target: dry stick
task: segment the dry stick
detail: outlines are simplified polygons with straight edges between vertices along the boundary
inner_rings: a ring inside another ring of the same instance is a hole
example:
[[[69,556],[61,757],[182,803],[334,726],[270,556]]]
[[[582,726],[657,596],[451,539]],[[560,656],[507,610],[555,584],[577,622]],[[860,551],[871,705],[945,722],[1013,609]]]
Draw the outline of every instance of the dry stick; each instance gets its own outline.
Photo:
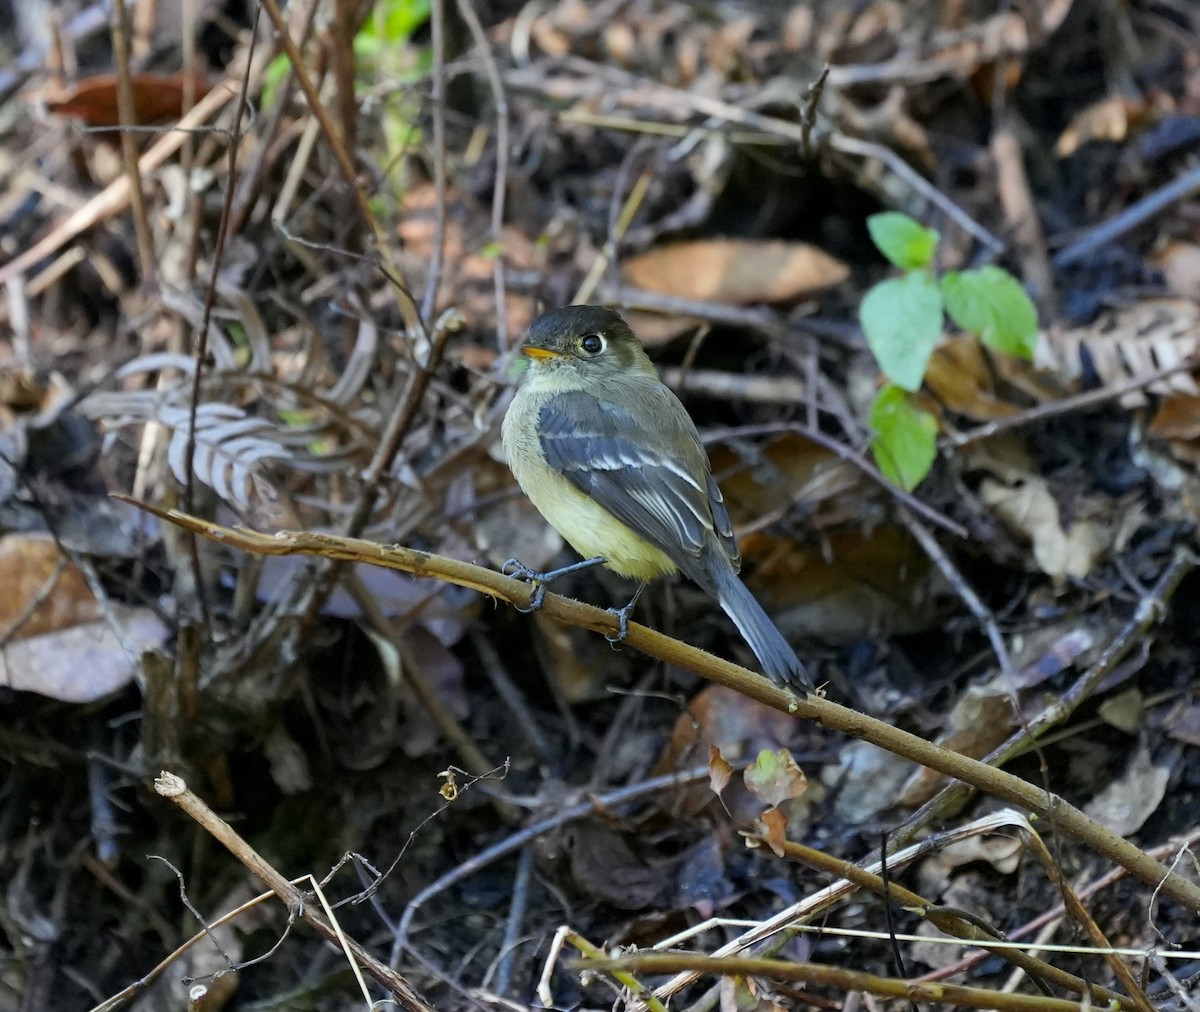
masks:
[[[125,173],[129,180],[129,198],[143,283],[153,290],[157,285],[157,270],[151,231],[148,222],[145,197],[138,165],[137,146],[134,130],[138,124],[130,65],[130,46],[131,28],[129,11],[125,3],[113,4],[111,15],[111,35],[117,74],[117,99],[122,159]]]
[[[365,194],[359,185],[353,162],[321,101],[315,85],[289,32],[276,0],[260,0],[261,8],[267,11],[309,106],[318,123],[346,184],[350,187],[359,215],[374,236],[377,254],[383,261],[382,268],[389,277],[399,277],[399,273],[391,263],[386,235],[370,208]],[[398,283],[399,308],[407,329],[413,335],[425,335],[425,327],[414,301],[404,286]]]
[[[1066,912],[1065,902],[1060,904],[1009,932],[1007,936],[1010,941],[1015,941],[1062,918]],[[986,958],[988,954],[984,952],[976,952],[965,956],[957,962],[930,972],[919,979],[933,980],[968,971]],[[1087,886],[1076,890],[1079,900],[1085,900],[1118,881],[1127,873],[1125,869],[1118,867],[1110,870]],[[1181,847],[1189,847],[1200,842],[1200,829],[1193,829],[1189,834],[1153,848],[1148,853],[1157,858],[1166,858]]]
[[[1133,393],[1139,392],[1162,380],[1181,373],[1190,372],[1200,367],[1200,356],[1192,355],[1181,362],[1116,385],[1109,385],[1038,406],[1020,413],[997,419],[972,429],[945,437],[944,441],[951,446],[959,448],[1000,433],[1029,425],[1075,411],[1094,407]]]
[[[730,688],[777,710],[812,720],[963,781],[980,790],[1052,822],[1056,828],[1081,841],[1195,913],[1200,913],[1200,887],[1173,872],[1064,800],[1006,772],[928,742],[918,736],[816,695],[797,697],[758,674],[637,623],[630,623],[626,643],[636,650]],[[282,532],[272,535],[240,528],[227,528],[175,510],[166,510],[117,496],[157,516],[235,548],[268,555],[303,554],[376,565],[469,588],[520,608],[528,608],[535,590],[530,585],[476,565],[399,546],[387,546],[368,541],[304,532]],[[542,609],[548,617],[611,637],[619,633],[617,618],[608,611],[547,592]]]
[[[1081,925],[1095,946],[1104,950],[1111,949],[1111,945],[1101,929],[1081,902],[1058,863],[1054,860],[1042,839],[1031,827],[1027,833],[1035,856],[1042,865],[1049,879],[1064,899],[1064,903],[1074,919]],[[1124,986],[1138,1012],[1155,1012],[1149,1000],[1121,956],[1108,951],[1103,951],[1102,957],[1114,975]]]
[[[1060,269],[1080,261],[1134,228],[1142,224],[1171,205],[1188,198],[1200,191],[1200,166],[1196,166],[1176,179],[1144,197],[1111,219],[1097,226],[1053,256],[1051,262],[1054,268]]]
[[[562,809],[552,816],[524,828],[463,862],[424,889],[408,903],[397,927],[389,962],[394,965],[409,946],[408,936],[412,921],[418,911],[428,900],[500,859],[526,846],[546,833],[598,811],[605,811],[671,787],[680,787],[709,778],[709,771],[707,767],[689,772],[667,774],[615,790],[582,803]]]
[[[425,290],[420,309],[422,319],[429,320],[432,315],[440,282],[445,243],[446,205],[445,77],[445,21],[444,0],[433,0],[431,7],[431,44],[433,60],[430,102],[432,110],[435,212],[431,255]]]
[[[689,954],[644,954],[609,960],[587,961],[577,964],[577,968],[610,972],[618,970],[650,975],[665,973],[689,972],[727,976],[750,976],[835,987],[845,992],[858,991],[888,997],[1010,1012],[1080,1012],[1080,1002],[1042,996],[1012,995],[986,989],[956,985],[917,983],[822,965],[740,957],[711,957]]]
[[[193,509],[195,484],[196,425],[205,366],[208,356],[208,335],[215,303],[217,284],[226,243],[236,177],[237,155],[241,141],[241,128],[250,88],[250,72],[258,34],[258,15],[256,11],[245,63],[245,67],[228,144],[228,174],[208,283],[206,287],[201,323],[195,338],[195,360],[189,402],[187,439],[185,447],[185,475],[183,500],[186,509]],[[196,541],[192,537],[187,545],[191,560],[193,589],[202,627],[206,630],[212,629]]]
[[[1183,580],[1200,562],[1190,550],[1179,548],[1149,595],[1140,601],[1131,618],[1112,640],[1098,659],[1056,702],[1016,732],[983,759],[988,766],[1000,766],[1023,751],[1033,739],[1068,719],[1071,715],[1112,672],[1125,657],[1164,616],[1167,603]],[[969,783],[955,783],[946,787],[911,816],[891,837],[896,846],[902,845],[931,823],[960,808],[975,791]]]
[[[304,893],[281,875],[223,820],[187,787],[182,778],[164,771],[155,781],[155,790],[159,795],[172,801],[223,845],[282,900],[290,911],[298,915],[327,940],[340,947],[344,944],[337,930],[322,913],[310,906]],[[356,941],[344,938],[345,946],[364,970],[390,991],[399,1003],[411,1012],[434,1012],[398,973],[379,961]]]
[[[499,350],[504,351],[508,346],[505,253],[503,247],[503,231],[510,150],[509,137],[510,126],[507,94],[498,67],[482,25],[470,0],[458,0],[458,8],[479,51],[492,94],[496,112],[496,169],[493,187],[490,228],[492,239],[499,247],[493,263],[494,294],[496,303],[497,339]]]
[[[1092,1000],[1103,1003],[1125,998],[1111,990],[1083,979],[1018,949],[989,946],[989,942],[1004,940],[963,918],[955,912],[931,902],[920,895],[890,880],[885,887],[880,877],[850,862],[833,857],[813,848],[785,841],[783,847],[786,858],[838,877],[847,879],[881,897],[886,901],[917,912],[919,916],[944,933],[979,946],[984,951],[1012,963],[1032,977],[1044,979],[1081,995],[1089,994]]]

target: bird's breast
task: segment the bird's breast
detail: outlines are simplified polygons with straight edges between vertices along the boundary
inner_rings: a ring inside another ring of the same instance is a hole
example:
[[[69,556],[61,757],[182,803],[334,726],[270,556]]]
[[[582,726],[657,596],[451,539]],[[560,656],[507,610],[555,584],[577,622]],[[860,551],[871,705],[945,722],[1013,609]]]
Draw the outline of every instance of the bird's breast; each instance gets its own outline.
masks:
[[[503,446],[510,468],[522,489],[547,522],[584,558],[604,557],[608,568],[627,578],[649,580],[674,572],[677,567],[665,553],[632,530],[593,500],[547,463],[537,431],[538,415],[546,399],[556,393],[521,387],[509,408],[502,425]]]

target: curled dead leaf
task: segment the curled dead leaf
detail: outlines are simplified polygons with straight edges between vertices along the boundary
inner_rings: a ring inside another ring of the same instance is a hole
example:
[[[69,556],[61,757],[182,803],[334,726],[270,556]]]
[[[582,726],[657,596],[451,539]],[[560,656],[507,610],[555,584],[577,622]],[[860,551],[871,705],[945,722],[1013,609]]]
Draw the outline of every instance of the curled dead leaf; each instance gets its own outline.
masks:
[[[849,275],[848,267],[841,261],[810,244],[778,241],[757,241],[715,239],[676,243],[658,248],[626,260],[622,266],[622,276],[628,283],[649,291],[689,299],[727,304],[745,304],[759,302],[786,302],[811,296],[842,283]]]

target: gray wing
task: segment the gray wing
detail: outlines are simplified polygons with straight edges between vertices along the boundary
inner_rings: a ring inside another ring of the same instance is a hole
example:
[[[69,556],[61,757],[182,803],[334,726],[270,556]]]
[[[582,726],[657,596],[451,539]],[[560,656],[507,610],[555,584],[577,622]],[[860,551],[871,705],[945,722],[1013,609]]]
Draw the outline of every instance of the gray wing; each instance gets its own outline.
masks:
[[[670,392],[657,384],[639,392],[639,412],[646,412],[640,421],[627,408],[582,391],[555,394],[540,410],[538,431],[542,449],[550,466],[627,526],[667,554],[683,572],[706,589],[713,579],[701,559],[714,548],[737,568],[740,562],[729,516],[694,427],[684,408]],[[649,423],[662,433],[675,451],[670,457],[645,446],[643,433]]]

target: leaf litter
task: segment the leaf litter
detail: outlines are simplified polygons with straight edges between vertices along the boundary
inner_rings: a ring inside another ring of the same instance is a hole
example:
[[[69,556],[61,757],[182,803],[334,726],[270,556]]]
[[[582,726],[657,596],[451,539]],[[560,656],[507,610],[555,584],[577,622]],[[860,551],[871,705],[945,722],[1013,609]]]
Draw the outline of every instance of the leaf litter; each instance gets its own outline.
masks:
[[[516,490],[498,451],[497,426],[515,375],[512,347],[539,310],[580,299],[623,305],[701,428],[741,539],[747,581],[835,701],[977,758],[1005,748],[1004,767],[1180,868],[1198,834],[1195,577],[1184,575],[1200,505],[1195,305],[1196,14],[1063,0],[1047,5],[759,4],[424,4],[363,4],[361,24],[285,12],[302,67],[238,3],[205,9],[203,37],[166,15],[136,22],[132,70],[113,58],[106,19],[69,3],[42,37],[19,17],[6,72],[0,246],[0,545],[6,914],[0,1004],[24,1007],[156,1007],[127,990],[166,958],[155,988],[208,972],[209,1007],[361,1007],[345,965],[268,903],[220,928],[221,958],[169,955],[208,922],[248,899],[257,880],[164,807],[147,786],[163,769],[175,772],[286,875],[313,872],[336,902],[339,926],[410,981],[409,1007],[531,1006],[544,973],[564,1008],[613,1003],[603,979],[547,960],[560,923],[597,943],[651,946],[716,919],[688,945],[711,954],[750,923],[814,903],[825,882],[797,863],[799,845],[866,866],[892,841],[887,880],[922,891],[928,907],[846,891],[823,907],[821,927],[879,932],[854,941],[821,932],[779,950],[798,968],[817,963],[836,976],[799,985],[753,971],[690,984],[686,1000],[749,1009],[836,1002],[898,974],[892,955],[997,991],[1012,970],[1000,956],[937,958],[922,910],[955,907],[1012,938],[1026,937],[1072,881],[1094,926],[1129,948],[1195,944],[1194,918],[1125,880],[1095,851],[1039,823],[1057,873],[1048,871],[1026,829],[878,745],[842,737],[544,615],[524,616],[461,589],[370,568],[238,554],[145,519],[109,498],[112,491],[248,527],[342,533],[496,568],[509,557],[548,567],[572,558]],[[649,591],[634,619],[726,658],[747,661],[735,632],[698,591],[681,582]],[[1107,989],[1129,982],[1095,955],[1053,952],[1038,971],[1072,999],[1071,973]],[[123,83],[139,116],[198,129],[120,136],[79,127],[119,119]],[[590,570],[553,589],[605,607],[629,596],[621,580]],[[1128,1007],[1175,992],[1158,963]],[[889,445],[876,403],[912,421]],[[935,830],[964,833],[968,844],[899,843]],[[898,232],[882,239],[867,219],[882,211]],[[1021,281],[1041,312],[1030,328]]]

